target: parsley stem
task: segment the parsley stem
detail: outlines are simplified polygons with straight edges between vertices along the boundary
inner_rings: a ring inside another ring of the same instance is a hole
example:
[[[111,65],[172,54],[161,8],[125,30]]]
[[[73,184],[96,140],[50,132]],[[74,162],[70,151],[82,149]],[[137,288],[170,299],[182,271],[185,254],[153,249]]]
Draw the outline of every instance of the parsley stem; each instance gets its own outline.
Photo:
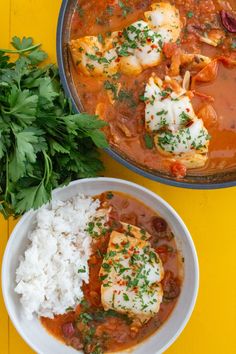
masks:
[[[50,158],[46,152],[44,150],[43,152],[45,164],[45,168],[44,172],[43,181],[46,187],[46,185],[47,185],[51,176],[52,170],[52,163]]]
[[[6,201],[7,199],[8,192],[9,176],[9,160],[8,153],[6,153],[6,184],[4,197]]]
[[[36,49],[41,46],[41,44],[37,44],[35,45],[34,45],[30,47],[23,49],[18,50],[4,49],[0,49],[0,52],[3,52],[13,54],[20,54],[25,52],[34,51],[32,50]]]

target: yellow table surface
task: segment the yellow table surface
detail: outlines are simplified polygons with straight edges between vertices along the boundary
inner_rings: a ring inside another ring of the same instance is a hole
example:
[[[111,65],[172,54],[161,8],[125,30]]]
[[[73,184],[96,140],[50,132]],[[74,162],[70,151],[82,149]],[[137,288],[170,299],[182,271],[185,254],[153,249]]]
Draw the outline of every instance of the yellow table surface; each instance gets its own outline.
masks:
[[[138,183],[152,190],[162,197],[174,207],[186,223],[192,235],[198,252],[200,267],[200,288],[198,298],[194,312],[184,331],[177,340],[165,353],[172,354],[230,354],[236,353],[236,253],[236,188],[211,191],[195,191],[166,186],[149,180],[131,172],[103,153],[103,159],[106,166],[105,176],[122,178]],[[43,47],[49,54],[49,61],[56,62],[56,26],[61,0],[0,0],[0,48],[8,47],[11,37],[15,35],[22,36],[32,36],[36,42],[43,43]],[[0,354],[28,354],[33,352],[21,338],[16,331],[8,317],[1,294],[0,295]],[[7,240],[15,224],[14,220],[5,221],[0,215],[0,261],[1,261]]]

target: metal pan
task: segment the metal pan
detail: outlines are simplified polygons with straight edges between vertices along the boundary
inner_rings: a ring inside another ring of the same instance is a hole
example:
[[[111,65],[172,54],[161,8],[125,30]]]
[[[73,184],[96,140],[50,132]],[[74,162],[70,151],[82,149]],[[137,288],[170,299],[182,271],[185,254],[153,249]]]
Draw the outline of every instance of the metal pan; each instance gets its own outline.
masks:
[[[227,187],[236,186],[236,170],[225,171],[223,170],[217,173],[211,174],[200,175],[191,171],[186,177],[181,180],[162,172],[151,170],[139,165],[122,154],[118,151],[112,148],[109,148],[105,150],[110,156],[134,172],[153,180],[169,185],[186,188],[195,189],[217,189]],[[70,29],[72,17],[77,0],[63,0],[62,3],[58,21],[57,34],[57,57],[61,81],[67,96],[72,100],[74,111],[79,112],[81,109],[81,103],[73,81],[71,66],[70,54],[68,48],[68,43],[70,39]]]

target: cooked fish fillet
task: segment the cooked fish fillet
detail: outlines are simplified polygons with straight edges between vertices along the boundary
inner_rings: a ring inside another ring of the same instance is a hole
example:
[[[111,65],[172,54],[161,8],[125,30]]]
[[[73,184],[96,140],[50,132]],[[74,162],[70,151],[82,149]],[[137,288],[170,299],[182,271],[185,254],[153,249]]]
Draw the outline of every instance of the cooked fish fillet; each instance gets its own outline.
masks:
[[[151,77],[146,87],[144,96],[146,105],[145,110],[145,119],[146,129],[154,135],[154,141],[157,148],[161,153],[165,155],[180,161],[188,168],[195,168],[203,166],[206,162],[209,142],[209,135],[207,130],[204,126],[203,120],[197,117],[193,109],[191,101],[185,89],[181,88],[178,82],[167,77],[163,83],[159,78]]]
[[[153,131],[157,131],[168,126],[168,130],[173,132],[177,131],[181,127],[183,127],[183,123],[186,123],[186,114],[192,121],[196,118],[191,102],[189,98],[186,94],[186,90],[180,90],[180,92],[171,92],[165,89],[162,85],[162,80],[160,86],[158,85],[153,77],[151,77],[148,82],[145,89],[145,97],[146,101],[145,114],[145,121],[147,129]]]
[[[144,14],[150,28],[159,33],[162,38],[163,42],[175,42],[179,37],[181,29],[181,24],[180,17],[178,9],[174,6],[168,3],[161,2],[159,3],[155,3],[151,5],[151,11],[148,11]]]
[[[202,119],[197,119],[192,123],[190,127],[179,129],[176,133],[172,133],[168,131],[160,132],[157,138],[157,146],[165,152],[178,155],[181,154],[186,153],[191,151],[191,149],[198,150],[202,151],[204,148],[204,154],[207,151],[206,146],[208,142],[208,132],[204,127]]]
[[[145,13],[146,22],[142,20],[137,21],[121,31],[112,32],[110,36],[107,36],[99,40],[97,36],[88,36],[77,39],[70,42],[70,46],[73,60],[79,71],[88,76],[101,76],[108,77],[119,71],[129,75],[139,75],[144,69],[158,65],[162,59],[162,46],[164,42],[175,42],[179,37],[181,26],[180,16],[178,11],[174,6],[164,3],[152,4],[152,10]]]
[[[104,45],[99,42],[97,37],[93,36],[87,36],[82,38],[74,40],[71,40],[70,45],[71,53],[75,64],[79,71],[88,76],[103,76],[112,75],[117,72],[118,68],[117,58],[117,54],[109,39],[110,46],[106,43],[106,51]]]
[[[151,247],[149,242],[144,240],[121,233],[113,231],[111,235],[106,256],[104,258],[100,273],[102,281],[101,294],[102,303],[105,310],[112,309],[122,313],[126,313],[133,317],[138,317],[143,323],[155,315],[159,310],[163,294],[162,287],[160,283],[164,276],[164,272],[161,260],[155,251]]]
[[[138,74],[142,72],[145,68],[150,67],[156,66],[160,63],[162,58],[161,53],[161,45],[160,47],[161,36],[157,33],[151,30],[148,25],[145,21],[137,21],[128,27],[125,32],[124,40],[118,46],[118,56],[125,48],[127,55],[120,57],[120,63],[121,71],[127,74]]]

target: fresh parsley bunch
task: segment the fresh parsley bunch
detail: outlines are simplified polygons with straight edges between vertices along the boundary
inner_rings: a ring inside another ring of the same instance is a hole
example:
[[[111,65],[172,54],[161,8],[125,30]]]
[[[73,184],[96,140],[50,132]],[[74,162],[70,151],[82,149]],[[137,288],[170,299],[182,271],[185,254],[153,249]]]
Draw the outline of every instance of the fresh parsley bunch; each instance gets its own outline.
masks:
[[[32,38],[23,38],[13,37],[12,42],[13,50],[0,50],[0,211],[7,219],[10,215],[17,216],[31,209],[35,209],[50,200],[52,189],[66,184],[75,179],[94,176],[103,168],[95,146],[102,148],[107,147],[107,142],[104,134],[100,129],[106,124],[93,115],[72,113],[70,101],[65,96],[59,78],[58,71],[56,65],[38,66],[47,57],[46,53],[40,49],[40,45],[34,45]],[[13,53],[18,55],[16,62],[11,62],[8,53]]]

